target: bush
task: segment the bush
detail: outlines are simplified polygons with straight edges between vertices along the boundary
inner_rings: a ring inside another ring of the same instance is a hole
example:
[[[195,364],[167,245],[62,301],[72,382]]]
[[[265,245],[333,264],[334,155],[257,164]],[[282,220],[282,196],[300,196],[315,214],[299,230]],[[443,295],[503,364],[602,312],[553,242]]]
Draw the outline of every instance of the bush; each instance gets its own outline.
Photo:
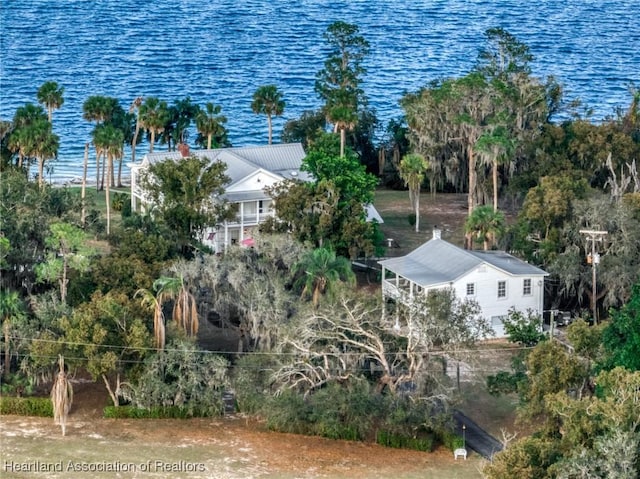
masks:
[[[386,447],[410,449],[427,452],[431,452],[433,450],[434,438],[432,434],[424,432],[423,437],[412,437],[390,433],[386,431],[379,431],[376,436],[376,442],[381,445]]]
[[[7,415],[35,416],[42,417],[53,417],[53,407],[50,398],[32,397],[9,397],[5,396],[0,398],[0,414]]]
[[[265,400],[272,395],[270,377],[271,369],[275,369],[272,355],[248,354],[241,357],[234,366],[231,381],[235,394],[237,406],[239,411],[251,414],[262,414],[267,401]]]
[[[437,435],[439,442],[445,447],[453,451],[457,449],[465,446],[463,438],[456,434],[450,431],[446,430],[440,430]]]
[[[213,413],[210,408],[203,408],[203,409],[172,406],[165,407],[159,406],[146,409],[132,406],[106,406],[103,411],[104,418],[127,419],[183,419],[195,417],[210,417],[218,415]]]

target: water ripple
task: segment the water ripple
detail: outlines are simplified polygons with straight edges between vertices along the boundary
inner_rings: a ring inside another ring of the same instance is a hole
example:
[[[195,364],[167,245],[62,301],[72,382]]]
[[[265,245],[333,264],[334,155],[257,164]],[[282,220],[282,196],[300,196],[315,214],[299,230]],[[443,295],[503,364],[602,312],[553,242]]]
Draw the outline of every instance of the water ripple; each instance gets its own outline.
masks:
[[[82,120],[82,103],[92,94],[115,96],[126,107],[135,96],[156,95],[169,102],[188,96],[201,105],[210,100],[223,106],[232,143],[238,145],[266,143],[265,119],[254,115],[250,108],[251,97],[257,86],[275,82],[284,93],[287,104],[284,116],[274,120],[274,130],[279,134],[285,121],[320,105],[312,86],[326,55],[323,34],[328,24],[338,19],[357,24],[372,46],[364,88],[383,123],[402,114],[398,102],[405,91],[414,91],[434,79],[464,74],[472,68],[486,28],[502,26],[530,46],[536,58],[532,68],[537,76],[556,75],[570,97],[580,97],[601,118],[629,105],[628,82],[640,83],[640,19],[637,0],[540,0],[534,3],[521,0],[300,0],[296,1],[224,0],[209,2],[190,0],[139,2],[131,0],[4,0],[0,40],[0,117],[8,120],[23,103],[35,102],[38,86],[50,79],[65,87],[65,105],[54,115],[54,128],[62,140],[53,175],[60,178],[78,175],[85,142],[89,140],[92,125]]]

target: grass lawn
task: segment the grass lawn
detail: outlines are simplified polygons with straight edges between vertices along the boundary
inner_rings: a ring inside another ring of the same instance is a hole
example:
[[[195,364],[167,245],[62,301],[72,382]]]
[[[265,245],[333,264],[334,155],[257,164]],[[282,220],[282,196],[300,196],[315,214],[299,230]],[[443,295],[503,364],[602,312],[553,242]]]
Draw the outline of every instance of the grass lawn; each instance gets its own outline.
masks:
[[[408,191],[399,191],[384,189],[378,189],[375,194],[374,205],[382,217],[384,222],[381,227],[386,239],[391,239],[391,246],[387,250],[387,256],[401,256],[408,253],[428,240],[432,238],[432,230],[436,226],[443,232],[441,238],[459,246],[463,246],[464,234],[464,223],[467,213],[467,194],[438,194],[433,196],[429,193],[422,193],[420,199],[420,231],[416,232],[415,227],[410,224],[409,217],[414,217],[409,201]]]

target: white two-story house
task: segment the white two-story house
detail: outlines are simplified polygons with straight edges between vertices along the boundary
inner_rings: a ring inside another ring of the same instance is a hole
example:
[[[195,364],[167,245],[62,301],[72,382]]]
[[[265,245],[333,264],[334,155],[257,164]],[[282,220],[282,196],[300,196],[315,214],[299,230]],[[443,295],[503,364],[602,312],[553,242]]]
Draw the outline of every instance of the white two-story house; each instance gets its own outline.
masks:
[[[141,176],[151,164],[169,159],[175,161],[193,154],[201,158],[206,158],[213,162],[220,161],[228,165],[225,173],[231,180],[225,187],[224,199],[235,205],[237,212],[235,218],[216,227],[211,227],[204,234],[202,242],[217,252],[224,251],[230,244],[251,245],[253,241],[253,231],[265,219],[275,214],[271,198],[264,192],[265,187],[271,186],[285,179],[294,179],[309,180],[309,175],[299,170],[305,155],[304,149],[300,143],[291,143],[263,146],[253,146],[189,151],[185,149],[174,152],[157,152],[146,154],[141,163],[129,165],[131,169],[131,198],[133,211],[144,210],[149,204],[149,200],[140,184]]]
[[[441,239],[440,230],[434,229],[433,238],[405,256],[380,261],[382,268],[382,299],[389,298],[399,301],[436,289],[452,287],[458,298],[475,300],[481,308],[481,315],[490,321],[496,337],[504,337],[505,333],[502,321],[512,307],[521,312],[529,310],[542,317],[544,302],[544,279],[548,273],[503,251],[481,251],[465,250]]]

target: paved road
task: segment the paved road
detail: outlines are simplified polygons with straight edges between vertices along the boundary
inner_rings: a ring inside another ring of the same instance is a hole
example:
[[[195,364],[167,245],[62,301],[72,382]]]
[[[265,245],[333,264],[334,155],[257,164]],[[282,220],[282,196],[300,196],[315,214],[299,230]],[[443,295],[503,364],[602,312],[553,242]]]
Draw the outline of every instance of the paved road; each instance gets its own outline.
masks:
[[[465,440],[467,449],[471,449],[485,458],[490,460],[495,453],[501,451],[503,448],[502,444],[496,439],[484,430],[470,418],[460,411],[456,410],[453,415],[456,426],[455,430],[457,434],[462,434],[462,426],[465,425]]]

